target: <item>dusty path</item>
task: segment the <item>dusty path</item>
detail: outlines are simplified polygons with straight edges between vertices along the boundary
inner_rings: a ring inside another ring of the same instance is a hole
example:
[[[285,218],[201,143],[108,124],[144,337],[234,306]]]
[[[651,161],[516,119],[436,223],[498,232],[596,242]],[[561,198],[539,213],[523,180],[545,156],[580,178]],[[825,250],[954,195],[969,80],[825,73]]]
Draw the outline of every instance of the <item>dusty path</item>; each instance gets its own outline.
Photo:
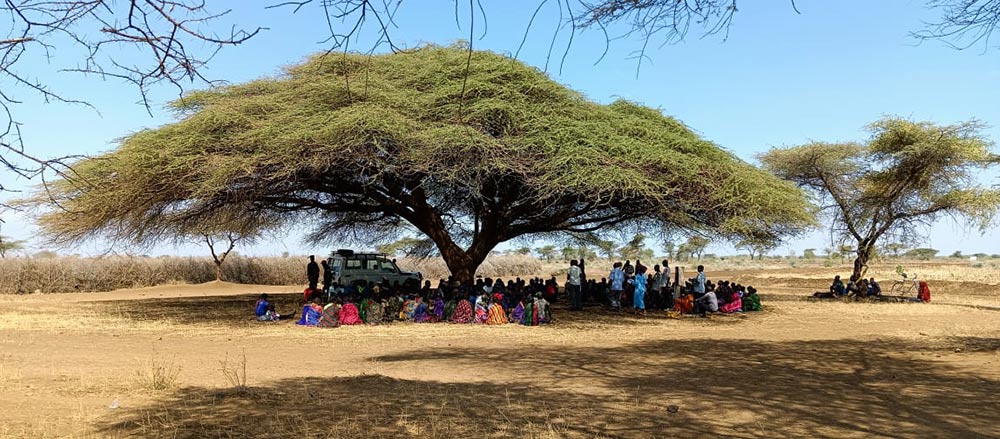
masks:
[[[641,318],[609,314],[593,307],[581,315],[559,310],[557,324],[544,327],[398,324],[325,330],[297,327],[288,323],[258,324],[247,317],[253,297],[260,292],[279,293],[298,288],[209,284],[78,295],[0,297],[0,437],[630,437],[1000,437],[1000,311],[990,309],[1000,298],[989,294],[969,308],[966,296],[944,294],[939,300],[954,304],[857,304],[802,301],[807,288],[775,287],[764,289],[766,311],[745,316],[671,319],[659,314]],[[236,390],[221,371],[242,371],[245,357],[247,390]],[[147,378],[157,370],[177,376],[168,388],[157,391]],[[291,309],[300,295],[279,295],[279,308]],[[107,408],[117,399],[120,409]]]

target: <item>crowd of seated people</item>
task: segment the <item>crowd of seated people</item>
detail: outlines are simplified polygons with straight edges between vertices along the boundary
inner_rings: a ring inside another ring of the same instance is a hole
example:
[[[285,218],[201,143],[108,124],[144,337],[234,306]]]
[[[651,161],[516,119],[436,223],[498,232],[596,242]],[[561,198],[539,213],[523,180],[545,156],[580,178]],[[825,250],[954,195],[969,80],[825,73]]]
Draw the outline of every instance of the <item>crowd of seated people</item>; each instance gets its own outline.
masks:
[[[420,288],[398,284],[357,282],[344,286],[333,284],[325,295],[306,292],[307,301],[297,324],[306,326],[329,327],[364,324],[385,324],[397,321],[421,323],[434,323],[443,322],[464,324],[471,323],[492,325],[515,324],[535,326],[552,322],[551,303],[555,300],[558,289],[555,279],[544,280],[537,278],[528,280],[518,279],[505,282],[500,279],[480,278],[473,284],[463,285],[451,280],[440,280],[437,288],[433,289],[429,280]]]
[[[865,300],[870,301],[874,300],[881,301],[904,301],[930,303],[930,289],[927,282],[921,281],[917,283],[916,296],[894,295],[884,295],[881,287],[874,277],[866,279],[852,276],[845,285],[838,274],[827,291],[815,292],[812,297],[820,299]]]
[[[862,277],[851,276],[846,285],[838,274],[834,279],[828,290],[814,293],[812,297],[820,299],[833,299],[840,298],[856,300],[865,299],[877,299],[882,297],[882,291],[881,287],[874,277],[866,279]]]
[[[705,317],[712,313],[732,314],[733,313],[759,311],[763,310],[760,298],[754,286],[744,286],[740,284],[725,280],[714,283],[705,277],[703,267],[699,266],[697,276],[686,281],[683,287],[679,288],[679,294],[675,301],[673,311],[680,314],[693,314]]]
[[[371,325],[395,322],[435,323],[440,322],[497,325],[512,323],[533,326],[552,322],[551,304],[556,303],[559,287],[556,278],[546,279],[537,278],[508,280],[479,278],[472,284],[462,284],[450,279],[441,279],[435,289],[429,279],[422,286],[356,281],[348,285],[331,284],[325,291],[306,289],[305,301],[298,324],[306,326],[331,327],[366,324]],[[637,260],[635,265],[616,263],[609,277],[598,280],[591,278],[584,281],[580,292],[584,302],[603,304],[615,310],[631,306],[640,316],[648,310],[669,311],[673,314],[695,314],[705,316],[711,313],[732,313],[762,310],[761,302],[754,287],[722,280],[716,284],[706,278],[703,266],[698,266],[698,275],[681,284],[671,280],[668,272],[656,265],[648,275],[648,268]],[[275,318],[265,317],[260,320],[273,320],[289,318],[283,315]]]

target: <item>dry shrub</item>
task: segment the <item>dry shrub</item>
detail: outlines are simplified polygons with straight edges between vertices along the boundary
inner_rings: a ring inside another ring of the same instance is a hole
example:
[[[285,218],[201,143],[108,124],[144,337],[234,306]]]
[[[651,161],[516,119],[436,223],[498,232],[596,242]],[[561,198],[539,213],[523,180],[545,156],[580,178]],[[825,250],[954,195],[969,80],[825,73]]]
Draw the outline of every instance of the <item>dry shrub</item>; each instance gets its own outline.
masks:
[[[166,284],[186,283],[197,284],[215,280],[215,266],[211,258],[197,257],[167,257],[111,256],[113,257],[14,258],[0,259],[0,294],[29,293],[37,291],[48,293],[108,291],[118,289],[147,287]],[[227,259],[223,267],[224,280],[235,283],[273,285],[286,285],[300,283],[304,280],[304,265],[299,259],[271,257],[258,258],[233,255]]]
[[[135,371],[134,381],[137,387],[147,390],[154,391],[160,391],[172,388],[176,385],[177,379],[180,372],[180,367],[175,365],[169,361],[164,362],[154,358]]]
[[[224,359],[220,361],[220,371],[231,388],[240,393],[247,391],[247,359],[245,349],[240,357],[233,362],[229,361],[228,352]]]

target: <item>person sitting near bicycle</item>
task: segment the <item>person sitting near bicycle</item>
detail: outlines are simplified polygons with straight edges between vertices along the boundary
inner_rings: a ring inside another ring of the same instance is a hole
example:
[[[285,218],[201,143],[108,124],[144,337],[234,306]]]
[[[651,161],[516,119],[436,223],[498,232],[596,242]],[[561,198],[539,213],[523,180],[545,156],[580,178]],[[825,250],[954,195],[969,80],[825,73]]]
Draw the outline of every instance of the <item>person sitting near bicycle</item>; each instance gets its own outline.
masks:
[[[881,296],[882,291],[880,286],[873,277],[868,280],[867,297],[877,297]]]

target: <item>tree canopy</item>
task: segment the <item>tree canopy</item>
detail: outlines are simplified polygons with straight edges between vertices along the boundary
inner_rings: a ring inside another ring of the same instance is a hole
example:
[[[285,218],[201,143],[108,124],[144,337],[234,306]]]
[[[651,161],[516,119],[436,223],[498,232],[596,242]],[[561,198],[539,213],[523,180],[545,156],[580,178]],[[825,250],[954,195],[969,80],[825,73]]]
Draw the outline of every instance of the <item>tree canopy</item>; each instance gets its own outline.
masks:
[[[853,274],[862,276],[879,240],[887,238],[894,242],[913,243],[920,237],[919,226],[930,224],[946,214],[984,230],[993,222],[1000,203],[1000,190],[984,187],[977,179],[980,171],[998,164],[998,157],[991,151],[992,143],[981,134],[982,125],[974,121],[950,125],[939,125],[893,117],[887,117],[870,125],[871,137],[867,143],[812,143],[795,147],[771,150],[759,157],[766,168],[808,190],[827,213],[834,232],[842,238],[856,242],[858,246],[847,249],[857,254]]]
[[[387,241],[408,230],[428,236],[458,279],[469,279],[495,245],[521,236],[598,232],[627,228],[658,230],[679,228],[710,233],[729,239],[774,239],[801,231],[813,222],[804,195],[797,188],[703,140],[677,120],[626,100],[600,105],[555,82],[536,69],[495,53],[432,46],[390,55],[318,55],[276,77],[189,94],[173,103],[178,122],[128,135],[112,152],[74,164],[75,179],[55,181],[30,202],[59,207],[40,216],[40,227],[52,239],[64,243],[99,237],[141,245],[211,227],[248,235],[268,229],[292,226],[310,227],[312,241],[333,241],[346,238],[374,243]]]

